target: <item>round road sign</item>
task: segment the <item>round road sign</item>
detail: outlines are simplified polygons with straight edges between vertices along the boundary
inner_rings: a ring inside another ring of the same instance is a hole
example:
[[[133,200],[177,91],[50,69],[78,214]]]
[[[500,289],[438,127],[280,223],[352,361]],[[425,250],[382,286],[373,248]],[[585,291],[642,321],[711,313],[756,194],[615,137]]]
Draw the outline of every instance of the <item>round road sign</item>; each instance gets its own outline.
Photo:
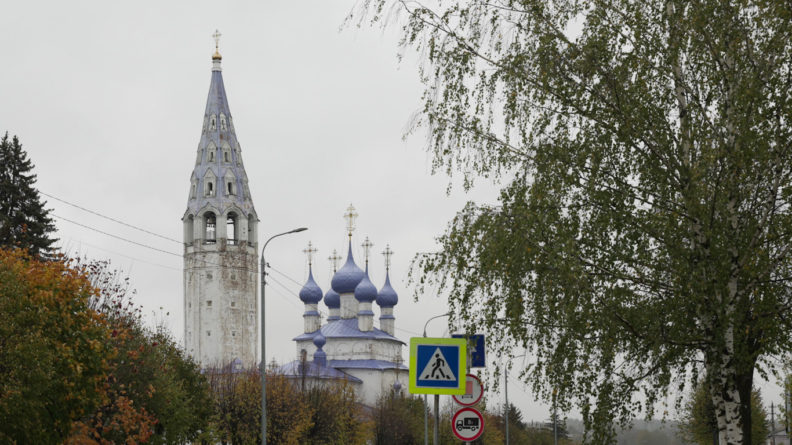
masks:
[[[472,374],[466,374],[466,393],[463,395],[453,395],[454,401],[463,406],[472,406],[477,404],[481,399],[483,395],[483,386],[479,378]]]
[[[484,426],[484,420],[482,414],[474,408],[465,407],[455,413],[452,419],[452,431],[457,438],[464,441],[474,441],[482,435]]]

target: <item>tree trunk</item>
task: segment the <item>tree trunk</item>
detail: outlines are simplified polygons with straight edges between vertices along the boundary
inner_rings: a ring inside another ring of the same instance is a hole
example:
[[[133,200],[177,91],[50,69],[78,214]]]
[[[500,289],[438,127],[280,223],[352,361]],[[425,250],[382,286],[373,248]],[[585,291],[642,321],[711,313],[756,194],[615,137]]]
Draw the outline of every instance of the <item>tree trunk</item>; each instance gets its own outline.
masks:
[[[733,327],[729,327],[726,332],[724,348],[710,355],[711,360],[715,362],[708,366],[708,373],[710,377],[710,388],[718,426],[720,445],[747,445],[744,441],[744,420],[741,399],[742,395],[738,383],[738,375],[735,362],[734,351],[734,336]],[[750,385],[747,396],[750,402]],[[747,407],[750,411],[750,403]]]

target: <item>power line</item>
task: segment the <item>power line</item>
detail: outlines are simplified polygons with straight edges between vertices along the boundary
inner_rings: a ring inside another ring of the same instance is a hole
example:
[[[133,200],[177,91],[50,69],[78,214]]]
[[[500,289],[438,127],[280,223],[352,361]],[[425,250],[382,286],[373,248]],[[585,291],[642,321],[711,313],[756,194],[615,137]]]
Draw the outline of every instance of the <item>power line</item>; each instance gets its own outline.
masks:
[[[184,244],[181,241],[147,230],[114,218],[104,215],[100,213],[80,206],[49,194],[39,190],[39,193],[63,203],[100,217],[131,228],[157,237],[180,244]]]
[[[131,240],[106,232],[95,228],[52,213],[52,216],[71,223],[105,235],[114,238],[136,245],[163,253],[176,256],[181,257],[182,255],[171,252],[151,246]]]
[[[289,280],[301,288],[304,286],[300,283],[290,277],[284,273],[275,268],[270,265],[267,266],[275,272]]]

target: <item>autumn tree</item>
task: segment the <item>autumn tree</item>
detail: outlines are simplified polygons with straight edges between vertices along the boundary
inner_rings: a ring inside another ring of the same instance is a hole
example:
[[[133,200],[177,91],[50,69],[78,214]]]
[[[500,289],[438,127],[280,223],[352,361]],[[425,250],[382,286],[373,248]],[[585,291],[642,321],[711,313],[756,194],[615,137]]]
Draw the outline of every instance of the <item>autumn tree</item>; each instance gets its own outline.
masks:
[[[0,246],[21,248],[29,250],[34,256],[50,253],[56,239],[52,237],[55,227],[47,209],[45,208],[35,187],[36,176],[33,172],[33,164],[16,136],[10,139],[7,132],[0,140]]]
[[[422,398],[403,393],[399,394],[389,392],[382,395],[379,399],[373,415],[374,419],[374,443],[378,445],[384,445],[395,443],[406,445],[417,445],[423,443],[424,435],[424,416],[426,408]]]
[[[168,331],[161,325],[152,330],[144,325],[140,308],[132,302],[133,291],[129,289],[129,281],[117,271],[112,270],[107,262],[95,261],[82,261],[83,268],[96,292],[90,303],[91,308],[102,314],[111,332],[104,344],[114,352],[108,366],[103,392],[103,404],[76,425],[68,443],[81,444],[104,444],[130,442],[159,444],[192,442],[199,438],[199,434],[207,430],[213,412],[208,383],[197,365],[175,342]]]
[[[89,307],[89,302],[96,292],[87,277],[84,269],[62,259],[44,262],[34,258],[21,249],[0,249],[0,364],[0,443],[25,443],[48,444],[61,443],[71,432],[74,422],[91,413],[102,403],[108,363],[113,354],[105,341],[110,335],[107,323],[101,315]]]
[[[298,389],[302,386],[299,382],[292,381],[292,387],[298,391],[297,397],[302,397],[309,408],[310,418],[312,426],[307,430],[303,437],[303,442],[319,445],[363,445],[368,443],[372,427],[369,417],[360,403],[354,389],[349,383],[342,381],[319,383],[308,385],[305,390]]]
[[[402,48],[416,50],[424,90],[422,108],[413,122],[426,129],[434,170],[461,175],[467,188],[479,177],[500,182],[502,188],[497,205],[469,204],[458,213],[439,240],[441,251],[418,258],[418,284],[436,285],[448,295],[452,312],[473,332],[497,332],[501,354],[523,346],[536,358],[524,377],[546,401],[557,391],[558,406],[565,412],[577,405],[584,419],[589,443],[612,443],[618,422],[625,426],[636,415],[654,416],[657,403],[706,374],[722,445],[751,444],[750,396],[755,373],[774,373],[777,362],[792,353],[792,294],[789,287],[792,265],[792,126],[792,5],[779,0],[697,1],[452,0],[429,7],[414,1],[364,0],[362,18],[402,26]]]
[[[260,443],[261,431],[261,375],[257,369],[235,369],[232,365],[221,368],[209,368],[205,370],[214,399],[214,428],[220,441],[225,444],[238,445]],[[283,376],[273,372],[267,374],[267,443],[298,444],[308,434],[312,425],[313,409],[293,383]]]

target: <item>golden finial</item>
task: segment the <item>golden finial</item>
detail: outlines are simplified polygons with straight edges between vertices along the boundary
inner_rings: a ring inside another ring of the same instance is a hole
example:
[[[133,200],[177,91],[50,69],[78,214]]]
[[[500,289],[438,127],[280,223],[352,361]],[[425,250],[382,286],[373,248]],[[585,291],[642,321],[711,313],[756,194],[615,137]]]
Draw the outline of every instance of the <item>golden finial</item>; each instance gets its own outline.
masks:
[[[351,240],[352,233],[355,229],[355,220],[358,216],[355,209],[351,203],[347,210],[343,217],[347,220],[347,227],[348,235]]]
[[[218,30],[216,30],[214,34],[211,36],[214,38],[216,45],[216,50],[212,57],[213,60],[221,60],[222,58],[219,52],[219,40],[221,36],[221,35]]]
[[[333,249],[332,255],[328,257],[328,260],[330,260],[333,266],[333,273],[337,272],[338,265],[343,258],[339,255],[338,254],[336,249]]]
[[[389,268],[391,264],[391,258],[394,253],[390,248],[388,243],[388,245],[386,245],[386,249],[381,253],[385,256],[385,262],[386,270],[389,270]]]
[[[366,265],[368,264],[369,257],[370,251],[374,244],[370,241],[368,237],[366,237],[364,243],[362,244],[363,250],[364,248],[364,253]]]

